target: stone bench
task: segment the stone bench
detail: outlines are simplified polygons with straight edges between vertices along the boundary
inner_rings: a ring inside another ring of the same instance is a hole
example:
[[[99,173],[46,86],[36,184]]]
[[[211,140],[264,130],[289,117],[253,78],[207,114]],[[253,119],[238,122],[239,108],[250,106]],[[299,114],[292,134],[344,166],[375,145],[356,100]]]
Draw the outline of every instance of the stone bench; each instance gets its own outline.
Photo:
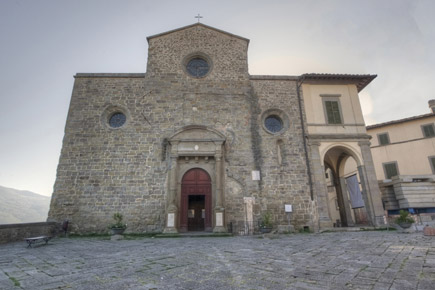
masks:
[[[27,248],[32,247],[32,245],[38,242],[40,242],[44,241],[45,242],[44,246],[45,245],[49,242],[48,241],[52,239],[52,237],[50,236],[40,236],[36,237],[26,238],[25,240],[28,244]]]

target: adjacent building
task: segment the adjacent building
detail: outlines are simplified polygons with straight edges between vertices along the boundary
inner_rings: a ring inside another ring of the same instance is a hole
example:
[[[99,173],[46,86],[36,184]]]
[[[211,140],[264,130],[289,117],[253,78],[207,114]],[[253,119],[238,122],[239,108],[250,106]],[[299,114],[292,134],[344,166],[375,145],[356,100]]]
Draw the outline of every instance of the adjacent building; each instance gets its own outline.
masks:
[[[435,215],[435,100],[430,100],[429,105],[431,113],[369,126],[367,128],[368,134],[372,136],[371,145],[371,149],[375,165],[377,178],[382,192],[382,197],[385,208],[391,214],[397,214],[399,209],[404,209],[408,210],[412,213]]]

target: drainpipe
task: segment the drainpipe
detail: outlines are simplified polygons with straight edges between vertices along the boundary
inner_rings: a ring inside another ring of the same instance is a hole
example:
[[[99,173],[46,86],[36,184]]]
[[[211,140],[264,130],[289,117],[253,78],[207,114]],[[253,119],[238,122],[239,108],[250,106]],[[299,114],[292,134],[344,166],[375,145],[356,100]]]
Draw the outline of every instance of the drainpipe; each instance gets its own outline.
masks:
[[[300,88],[303,82],[305,77],[301,76],[296,83],[297,87],[296,89],[297,93],[298,102],[300,115],[301,125],[303,137],[303,144],[304,146],[306,163],[308,175],[310,190],[310,196],[312,201],[314,200],[313,185],[310,163],[308,152],[306,137],[307,137],[304,121],[302,109],[302,102],[300,92]]]

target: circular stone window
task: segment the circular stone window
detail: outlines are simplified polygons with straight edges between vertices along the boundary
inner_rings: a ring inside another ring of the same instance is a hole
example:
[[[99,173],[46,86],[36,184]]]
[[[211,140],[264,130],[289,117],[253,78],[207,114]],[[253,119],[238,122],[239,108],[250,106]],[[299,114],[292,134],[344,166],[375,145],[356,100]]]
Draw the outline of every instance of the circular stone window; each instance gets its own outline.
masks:
[[[126,121],[126,115],[120,112],[115,112],[117,113],[112,114],[109,119],[109,123],[110,127],[114,128],[118,128],[124,125]]]
[[[279,117],[275,115],[270,115],[272,116],[269,116],[265,119],[264,124],[267,130],[273,133],[277,133],[281,131],[283,128],[283,123],[281,119]]]
[[[203,58],[199,57],[195,57],[191,59],[187,62],[186,68],[187,72],[192,76],[198,78],[206,76],[210,70],[210,66],[208,62],[208,61]]]
[[[261,118],[262,122],[262,126],[265,131],[270,134],[277,135],[281,134],[286,131],[289,127],[289,121],[288,117],[282,110],[276,109],[271,109],[264,111]]]

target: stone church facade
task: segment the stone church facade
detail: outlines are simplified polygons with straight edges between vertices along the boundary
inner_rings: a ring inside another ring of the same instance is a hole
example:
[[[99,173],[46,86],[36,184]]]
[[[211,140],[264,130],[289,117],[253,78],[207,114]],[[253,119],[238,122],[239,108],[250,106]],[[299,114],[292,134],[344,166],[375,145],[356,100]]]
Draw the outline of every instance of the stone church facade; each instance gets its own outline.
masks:
[[[249,40],[199,23],[147,38],[149,46],[146,74],[76,74],[48,220],[57,221],[69,220],[73,233],[105,232],[114,212],[123,213],[129,232],[166,232],[204,231],[227,232],[229,223],[249,230],[267,212],[271,214],[275,229],[283,230],[306,228],[314,231],[334,225],[328,210],[328,189],[325,178],[325,168],[332,168],[339,180],[345,158],[355,158],[364,198],[368,225],[382,225],[383,212],[370,153],[369,138],[366,132],[357,94],[375,77],[368,75],[328,75],[310,74],[299,76],[253,76],[248,73],[247,51]],[[340,197],[342,218],[348,220],[347,226],[355,224],[345,191],[339,184],[336,195]],[[328,117],[341,118],[339,123],[328,124]],[[292,205],[292,213],[285,212],[285,205]]]

